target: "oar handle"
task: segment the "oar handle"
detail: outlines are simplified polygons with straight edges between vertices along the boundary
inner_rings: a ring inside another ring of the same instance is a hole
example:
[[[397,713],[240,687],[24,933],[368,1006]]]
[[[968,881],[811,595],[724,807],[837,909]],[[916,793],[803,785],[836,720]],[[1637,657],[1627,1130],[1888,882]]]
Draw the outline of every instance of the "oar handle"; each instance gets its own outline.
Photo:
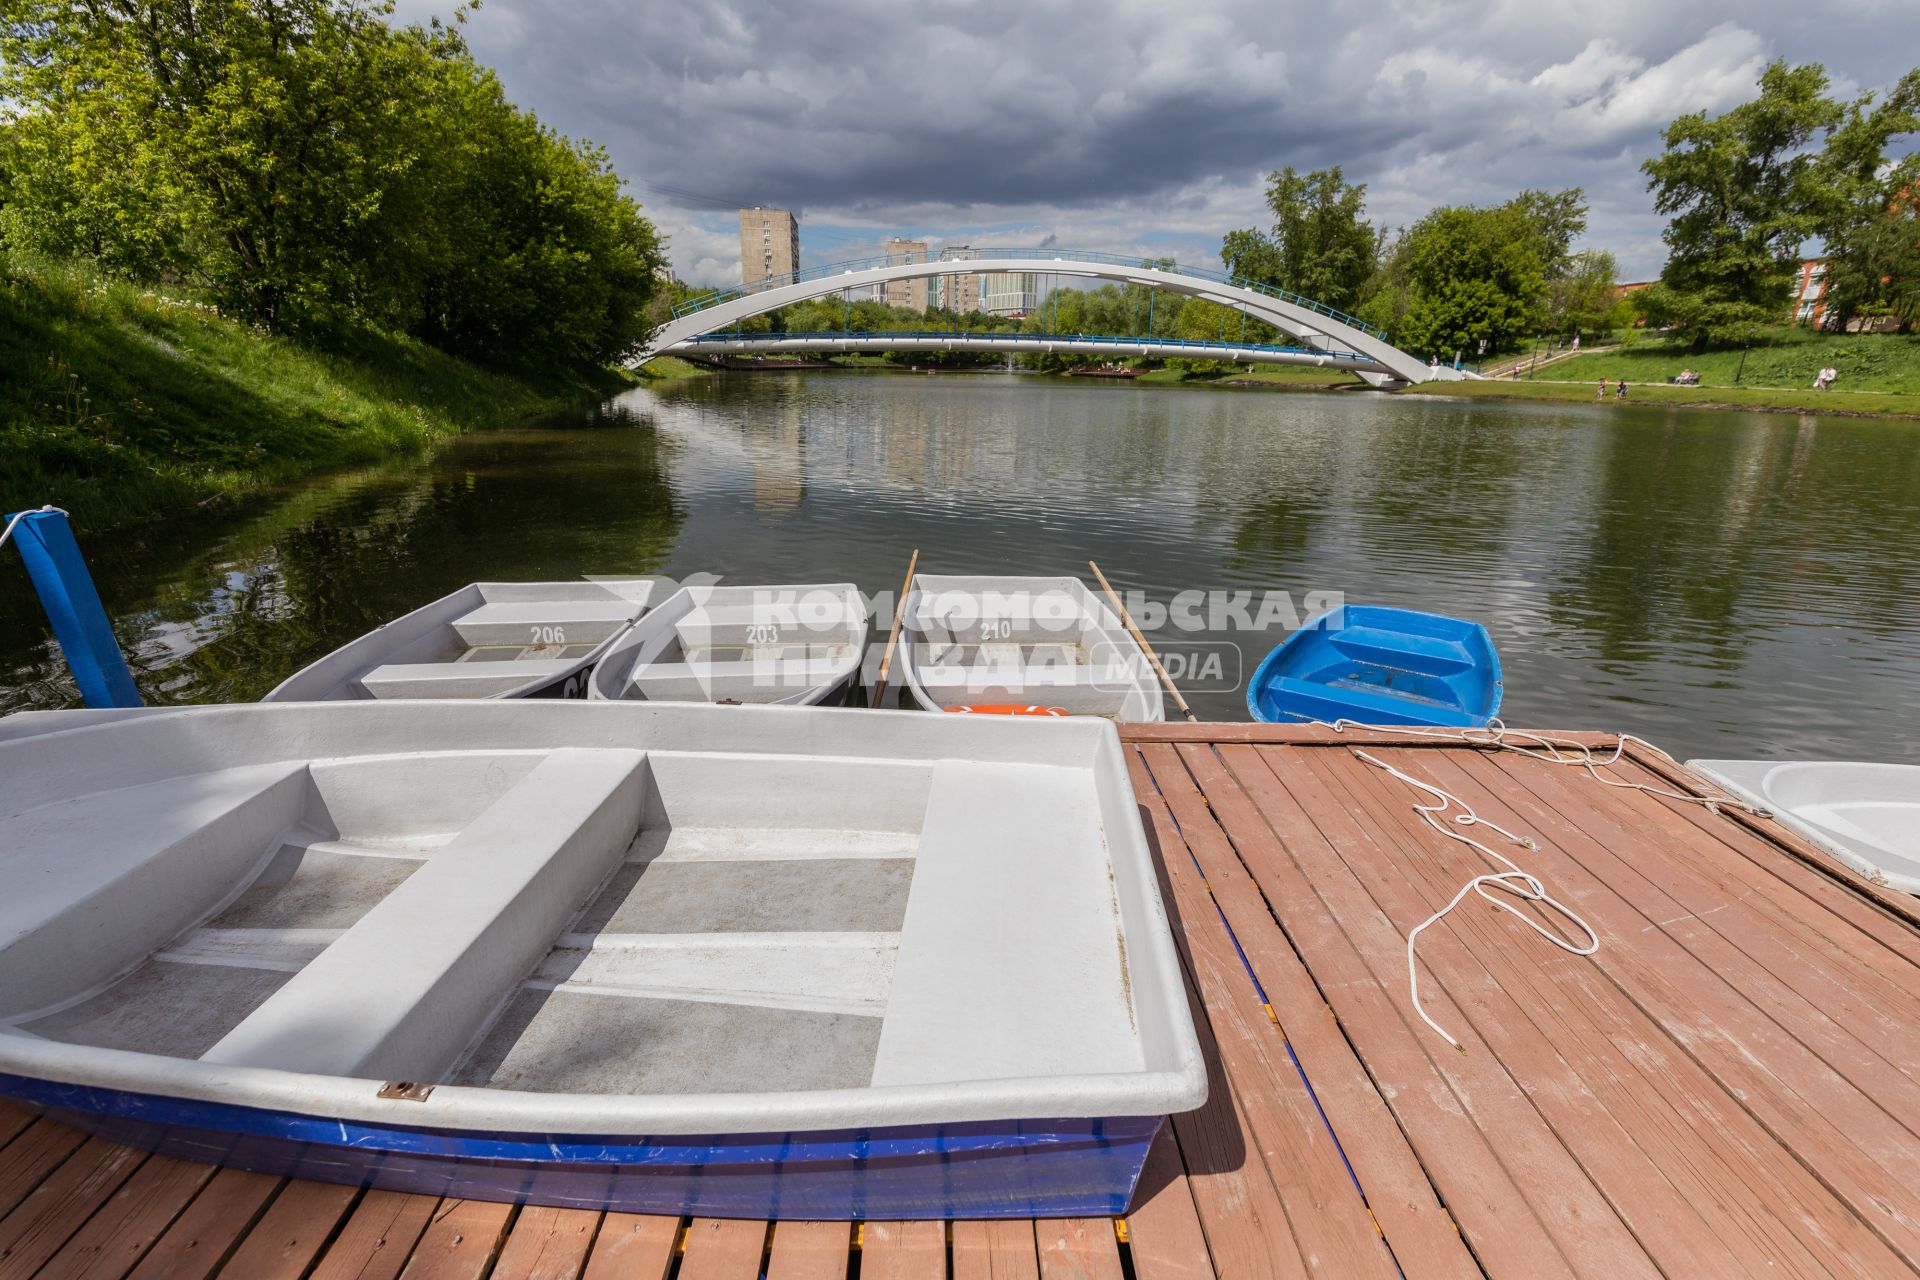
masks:
[[[873,689],[872,705],[878,707],[882,705],[889,679],[891,663],[904,618],[905,605],[917,567],[918,548],[912,554],[902,589],[895,603],[894,617],[879,673]]]
[[[1089,559],[1089,565],[1109,599],[1116,609],[1126,628],[1145,653],[1159,678],[1183,715],[1191,722],[1197,722],[1197,717],[1166,672],[1152,647],[1132,619],[1123,602],[1111,586],[1097,564]]]

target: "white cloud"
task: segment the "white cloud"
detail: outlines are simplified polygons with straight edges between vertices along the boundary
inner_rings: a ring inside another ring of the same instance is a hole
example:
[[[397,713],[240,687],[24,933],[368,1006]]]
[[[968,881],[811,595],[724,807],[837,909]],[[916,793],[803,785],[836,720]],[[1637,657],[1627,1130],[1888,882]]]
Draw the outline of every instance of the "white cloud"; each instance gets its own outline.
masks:
[[[1303,170],[1338,163],[1369,188],[1374,218],[1403,225],[1439,203],[1500,200],[1525,187],[1585,186],[1594,204],[1588,242],[1617,251],[1627,274],[1648,276],[1659,268],[1659,221],[1651,214],[1638,164],[1657,151],[1659,128],[1685,110],[1720,110],[1745,97],[1767,59],[1822,60],[1844,85],[1886,85],[1914,63],[1920,43],[1920,6],[1909,0],[1618,1],[1598,9],[1587,0],[1232,0],[1169,8],[1151,0],[1113,0],[1102,6],[986,0],[928,9],[882,0],[818,0],[798,10],[736,0],[680,0],[670,9],[618,0],[491,0],[465,27],[476,56],[498,67],[510,94],[567,133],[601,141],[670,237],[675,269],[704,284],[737,278],[736,206],[764,202],[801,210],[803,258],[820,263],[877,251],[885,233],[911,232],[987,243],[1017,226],[1020,239],[1211,260],[1224,230],[1263,222],[1264,173],[1287,164]],[[401,17],[418,20],[450,0],[402,0]]]

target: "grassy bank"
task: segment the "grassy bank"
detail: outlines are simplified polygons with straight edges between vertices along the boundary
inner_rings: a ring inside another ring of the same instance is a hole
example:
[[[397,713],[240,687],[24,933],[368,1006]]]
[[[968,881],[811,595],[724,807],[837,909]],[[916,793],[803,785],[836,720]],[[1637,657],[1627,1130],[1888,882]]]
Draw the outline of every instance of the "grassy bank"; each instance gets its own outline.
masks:
[[[1638,384],[1629,378],[1629,403],[1670,405],[1680,407],[1856,416],[1920,417],[1920,395],[1836,390],[1825,392],[1787,388],[1678,387],[1661,384]],[[1418,393],[1485,399],[1584,402],[1595,402],[1595,384],[1590,382],[1488,380],[1481,381],[1433,382],[1415,388]],[[1606,403],[1617,403],[1610,388]]]
[[[637,371],[642,378],[648,380],[672,380],[686,378],[713,376],[717,371],[710,366],[694,363],[675,356],[666,355],[656,357],[643,365]]]
[[[1182,378],[1169,379],[1192,385],[1210,384],[1225,387],[1312,390],[1339,389],[1366,385],[1355,375],[1344,370],[1303,366],[1264,365],[1220,374],[1189,374]],[[1146,380],[1158,380],[1157,375],[1149,375]],[[1172,373],[1177,371],[1163,370],[1159,373]]]
[[[1624,376],[1631,385],[1666,385],[1666,379],[1688,368],[1702,374],[1701,386],[1692,390],[1724,392],[1735,388],[1736,373],[1740,378],[1738,388],[1812,390],[1811,384],[1823,365],[1839,370],[1835,390],[1920,395],[1920,335],[1822,333],[1800,328],[1762,329],[1745,355],[1743,368],[1740,348],[1691,354],[1684,345],[1646,336],[1608,353],[1573,357],[1549,366],[1554,380],[1593,383],[1603,377],[1615,382]]]
[[[50,502],[70,510],[77,525],[91,530],[121,525],[256,486],[426,446],[431,440],[469,427],[538,416],[620,386],[622,375],[597,369],[532,378],[483,370],[412,340],[367,331],[341,335],[325,352],[221,317],[192,299],[101,280],[81,269],[0,258],[0,511]]]

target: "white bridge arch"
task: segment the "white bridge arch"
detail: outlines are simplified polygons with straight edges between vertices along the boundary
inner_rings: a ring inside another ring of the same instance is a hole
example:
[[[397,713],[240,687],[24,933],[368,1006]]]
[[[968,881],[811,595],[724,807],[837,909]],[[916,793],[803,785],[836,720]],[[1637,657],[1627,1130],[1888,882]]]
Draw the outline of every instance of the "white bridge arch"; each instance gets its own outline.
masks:
[[[1311,347],[1339,357],[1361,356],[1376,368],[1356,370],[1375,385],[1392,386],[1468,376],[1452,368],[1430,364],[1394,347],[1364,322],[1301,297],[1235,280],[1222,274],[1115,255],[1058,250],[984,249],[969,257],[905,262],[892,259],[874,259],[820,268],[770,282],[766,288],[723,290],[680,305],[673,319],[658,328],[632,362],[638,364],[751,317],[813,299],[901,280],[948,275],[1021,273],[1101,279],[1155,287],[1229,307],[1272,326]]]

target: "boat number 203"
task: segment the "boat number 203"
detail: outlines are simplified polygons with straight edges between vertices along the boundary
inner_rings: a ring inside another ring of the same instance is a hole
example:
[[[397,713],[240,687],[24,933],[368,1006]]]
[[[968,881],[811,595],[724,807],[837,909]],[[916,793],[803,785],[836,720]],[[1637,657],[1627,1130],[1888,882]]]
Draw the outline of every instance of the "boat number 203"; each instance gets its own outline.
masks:
[[[536,645],[562,645],[566,643],[564,637],[564,628],[559,626],[545,625],[536,625],[531,627],[532,643]]]
[[[777,643],[780,638],[780,629],[778,624],[767,623],[763,624],[750,624],[747,628],[747,644],[752,645],[767,645]]]

